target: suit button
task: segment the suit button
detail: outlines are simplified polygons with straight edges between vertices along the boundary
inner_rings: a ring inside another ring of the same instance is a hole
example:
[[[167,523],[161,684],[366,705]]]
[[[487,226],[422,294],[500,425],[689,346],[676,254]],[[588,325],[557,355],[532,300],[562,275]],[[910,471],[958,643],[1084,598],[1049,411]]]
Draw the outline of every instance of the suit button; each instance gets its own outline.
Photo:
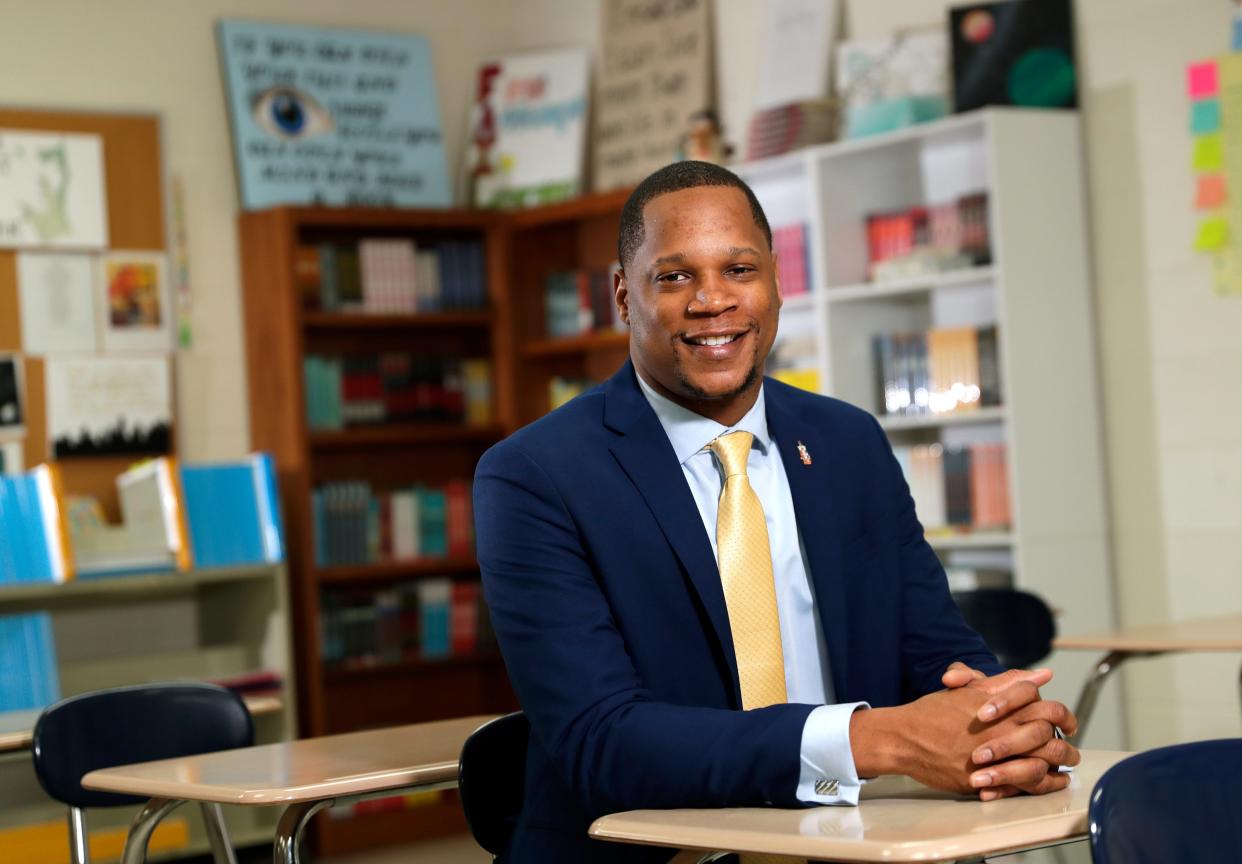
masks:
[[[834,796],[838,794],[839,790],[839,780],[836,778],[819,778],[815,783],[814,787],[817,794],[829,796]]]

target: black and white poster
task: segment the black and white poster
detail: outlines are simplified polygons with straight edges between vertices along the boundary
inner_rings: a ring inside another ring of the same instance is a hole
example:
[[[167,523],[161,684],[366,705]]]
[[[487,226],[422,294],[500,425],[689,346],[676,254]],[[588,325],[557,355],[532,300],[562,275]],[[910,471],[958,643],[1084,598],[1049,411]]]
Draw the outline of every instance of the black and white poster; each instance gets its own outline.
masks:
[[[21,380],[21,363],[19,355],[9,354],[0,354],[0,437],[18,435],[23,432],[24,414]]]
[[[84,456],[135,455],[162,455],[171,452],[172,421],[169,364],[168,357],[84,357],[50,357],[46,365],[49,453],[55,459]]]

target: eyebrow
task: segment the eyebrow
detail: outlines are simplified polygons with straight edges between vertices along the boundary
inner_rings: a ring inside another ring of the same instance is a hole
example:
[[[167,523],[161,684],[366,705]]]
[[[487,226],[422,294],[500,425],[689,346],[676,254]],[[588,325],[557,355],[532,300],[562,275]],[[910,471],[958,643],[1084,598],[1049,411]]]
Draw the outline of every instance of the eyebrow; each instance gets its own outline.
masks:
[[[658,268],[670,264],[684,264],[688,257],[683,253],[674,253],[660,257],[652,262],[652,268]],[[727,257],[734,257],[747,254],[756,256],[760,255],[759,251],[753,247],[742,247],[734,246],[726,250]]]

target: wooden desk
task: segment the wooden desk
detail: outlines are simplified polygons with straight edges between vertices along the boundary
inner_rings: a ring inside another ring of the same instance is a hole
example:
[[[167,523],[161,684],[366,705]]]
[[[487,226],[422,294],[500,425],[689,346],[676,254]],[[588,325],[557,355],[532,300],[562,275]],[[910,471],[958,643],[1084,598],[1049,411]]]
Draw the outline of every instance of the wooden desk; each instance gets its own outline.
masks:
[[[1073,740],[1078,744],[1082,741],[1101,689],[1108,676],[1127,660],[1134,657],[1152,657],[1174,652],[1203,651],[1242,652],[1242,615],[1235,615],[1187,620],[1168,624],[1125,629],[1093,635],[1059,637],[1054,642],[1054,648],[1068,650],[1090,650],[1106,652],[1083,685],[1075,710],[1079,723],[1078,731]],[[1242,674],[1239,675],[1239,693],[1242,698]]]
[[[133,823],[122,860],[123,864],[140,864],[145,860],[147,840],[161,818],[186,800],[215,805],[286,805],[277,830],[273,859],[279,864],[292,864],[298,860],[302,832],[313,815],[341,798],[372,795],[412,787],[428,790],[457,786],[459,752],[469,734],[494,717],[480,716],[315,738],[97,770],[86,775],[81,782],[85,788],[152,797]]]
[[[1087,810],[1092,789],[1102,773],[1130,753],[1107,751],[1085,751],[1068,789],[1043,796],[1025,796],[988,802],[933,790],[907,778],[885,777],[864,786],[859,805],[790,810],[765,808],[743,808],[700,810],[642,810],[604,816],[592,823],[590,835],[601,840],[698,850],[675,860],[698,861],[699,853],[728,852],[780,855],[838,862],[930,862],[968,860],[1079,839],[1087,834]]]

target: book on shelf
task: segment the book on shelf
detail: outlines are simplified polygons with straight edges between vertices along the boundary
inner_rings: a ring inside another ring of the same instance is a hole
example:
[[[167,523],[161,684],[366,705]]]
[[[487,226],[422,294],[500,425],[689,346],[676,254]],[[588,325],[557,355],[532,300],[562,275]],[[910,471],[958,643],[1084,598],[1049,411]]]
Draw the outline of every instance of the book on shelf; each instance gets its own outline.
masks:
[[[377,492],[366,481],[345,481],[322,484],[311,493],[316,564],[325,567],[438,558],[449,556],[466,557],[474,551],[470,486],[465,480],[452,480],[439,487],[421,486]]]
[[[780,294],[784,298],[804,295],[810,292],[813,284],[807,238],[807,227],[804,223],[777,227],[772,230],[772,239],[773,251],[775,255]]]
[[[560,376],[552,376],[548,383],[549,410],[555,410],[595,386],[597,382],[584,378],[568,378]]]
[[[988,224],[988,197],[985,191],[962,196],[955,201],[870,214],[865,218],[868,259],[868,279],[878,282],[986,265],[991,262],[991,248]]]
[[[321,655],[325,663],[342,667],[363,668],[395,663],[408,659],[441,659],[456,656],[470,656],[495,647],[478,578],[454,580],[448,577],[434,576],[374,591],[356,590],[333,590],[324,593],[321,605]]]
[[[829,99],[810,99],[758,110],[752,115],[747,132],[746,160],[751,161],[775,156],[832,139],[836,128],[836,105]]]
[[[925,529],[930,532],[948,529],[960,531],[996,531],[1008,529],[1012,519],[1009,500],[1005,445],[997,443],[976,443],[952,448],[937,444],[894,447],[894,453],[906,479],[918,515]]]
[[[872,338],[876,401],[882,413],[892,416],[940,415],[1001,405],[997,328],[995,324],[978,327],[938,328],[922,332],[877,334]]]
[[[547,335],[551,338],[579,335],[599,330],[623,331],[627,329],[616,308],[613,275],[618,268],[614,263],[608,270],[583,268],[549,273],[545,280],[545,318]]]
[[[474,240],[443,240],[420,245],[410,238],[364,237],[353,243],[328,242],[296,247],[294,257],[294,278],[304,307],[327,312],[358,312],[374,314],[404,314],[485,308],[488,302],[485,252],[481,242]]]
[[[434,357],[403,352],[386,352],[378,355],[304,356],[303,365],[308,426],[315,430],[333,430],[369,424],[422,422],[487,424],[491,419],[491,366],[486,358],[463,359]]]

